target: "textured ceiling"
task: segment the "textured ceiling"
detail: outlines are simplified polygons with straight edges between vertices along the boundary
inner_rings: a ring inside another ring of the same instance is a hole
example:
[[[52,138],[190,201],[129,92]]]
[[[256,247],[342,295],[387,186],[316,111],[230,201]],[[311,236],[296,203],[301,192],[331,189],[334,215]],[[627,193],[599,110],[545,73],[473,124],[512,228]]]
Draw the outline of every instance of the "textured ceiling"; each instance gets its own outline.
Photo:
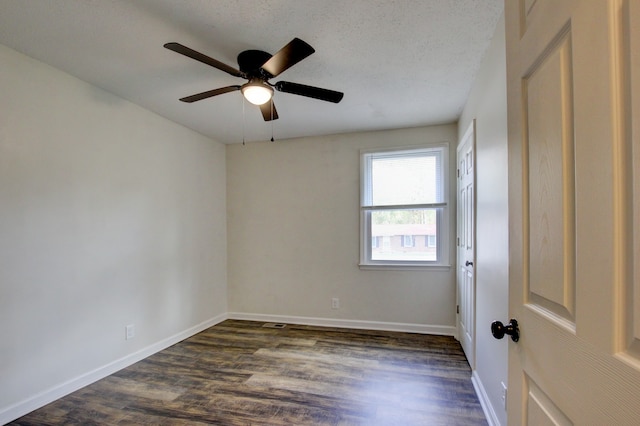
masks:
[[[237,53],[247,49],[265,50],[273,54],[295,37],[301,38],[315,48],[315,53],[271,81],[286,80],[345,92],[343,101],[337,104],[276,92],[274,99],[280,116],[273,128],[276,139],[359,131],[399,128],[453,122],[458,118],[503,7],[503,0],[111,0],[0,0],[0,43],[53,66],[223,143],[241,143],[244,133],[246,141],[265,140],[271,138],[271,123],[264,122],[258,108],[247,103],[244,107],[240,92],[229,93],[191,104],[179,102],[179,98],[223,86],[242,84],[243,80],[163,48],[163,44],[170,41],[178,42],[235,67]]]

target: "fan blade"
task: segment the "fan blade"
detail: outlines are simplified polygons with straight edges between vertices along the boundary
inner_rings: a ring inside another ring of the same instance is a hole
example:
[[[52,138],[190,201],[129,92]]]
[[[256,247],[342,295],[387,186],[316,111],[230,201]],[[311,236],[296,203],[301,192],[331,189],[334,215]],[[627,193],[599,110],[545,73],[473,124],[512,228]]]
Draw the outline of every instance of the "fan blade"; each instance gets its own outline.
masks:
[[[295,38],[275,54],[260,67],[274,77],[275,77],[302,60],[315,52],[315,50],[308,44],[302,40],[297,38]]]
[[[208,91],[186,97],[180,99],[180,101],[190,103],[230,92],[240,90],[241,86],[236,85],[232,86],[229,86]]]
[[[264,120],[265,121],[269,121],[278,119],[278,116],[277,111],[273,102],[273,98],[270,101],[263,104],[259,106],[263,116]]]
[[[344,93],[326,89],[295,83],[283,81],[280,81],[275,84],[275,87],[278,91],[288,93],[309,97],[329,102],[338,103],[342,100]]]
[[[240,71],[219,61],[194,50],[175,42],[165,43],[164,47],[168,49],[176,52],[211,66],[237,77],[246,78],[246,76]]]

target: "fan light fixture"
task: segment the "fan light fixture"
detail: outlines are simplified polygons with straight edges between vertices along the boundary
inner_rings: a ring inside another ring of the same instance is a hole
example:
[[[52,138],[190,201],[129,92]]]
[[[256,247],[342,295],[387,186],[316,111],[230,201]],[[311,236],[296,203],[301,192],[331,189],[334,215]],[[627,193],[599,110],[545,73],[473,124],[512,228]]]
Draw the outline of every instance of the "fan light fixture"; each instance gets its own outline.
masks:
[[[165,48],[217,69],[230,75],[245,80],[244,85],[236,84],[211,90],[180,98],[181,102],[191,103],[232,92],[241,91],[244,112],[245,99],[249,102],[258,106],[264,121],[278,120],[278,113],[273,101],[274,91],[296,95],[328,102],[338,103],[342,100],[344,93],[307,85],[284,81],[279,81],[273,84],[268,80],[276,77],[316,51],[309,44],[298,38],[295,38],[273,55],[264,51],[252,49],[240,52],[237,57],[238,69],[194,50],[177,42],[170,42],[163,44]]]
[[[241,88],[242,93],[246,100],[255,105],[262,105],[269,101],[272,97],[274,92],[272,88],[259,80],[252,80],[248,83],[244,84]]]

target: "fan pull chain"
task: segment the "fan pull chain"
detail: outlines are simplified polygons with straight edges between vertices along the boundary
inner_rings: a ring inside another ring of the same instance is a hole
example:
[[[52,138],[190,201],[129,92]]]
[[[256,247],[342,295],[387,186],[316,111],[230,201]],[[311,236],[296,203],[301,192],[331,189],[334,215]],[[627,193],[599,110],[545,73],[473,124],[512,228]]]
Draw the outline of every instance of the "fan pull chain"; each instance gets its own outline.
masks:
[[[242,98],[242,145],[245,146],[245,99],[243,95]]]
[[[271,142],[274,142],[274,128],[273,111],[274,103],[272,97],[270,106],[271,108],[271,127],[272,133],[271,138]]]

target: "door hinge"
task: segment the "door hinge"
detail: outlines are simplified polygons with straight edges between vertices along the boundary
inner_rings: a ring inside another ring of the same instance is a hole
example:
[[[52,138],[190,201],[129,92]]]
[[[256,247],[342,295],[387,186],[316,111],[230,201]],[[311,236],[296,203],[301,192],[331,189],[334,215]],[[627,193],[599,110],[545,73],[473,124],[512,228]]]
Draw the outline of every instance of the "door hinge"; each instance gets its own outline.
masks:
[[[460,313],[459,309],[459,305],[457,305],[456,308],[456,313],[459,314]]]
[[[459,179],[460,175],[460,169],[457,169],[457,176]]]
[[[460,246],[460,237],[457,237],[457,244],[456,242],[457,246]]]

